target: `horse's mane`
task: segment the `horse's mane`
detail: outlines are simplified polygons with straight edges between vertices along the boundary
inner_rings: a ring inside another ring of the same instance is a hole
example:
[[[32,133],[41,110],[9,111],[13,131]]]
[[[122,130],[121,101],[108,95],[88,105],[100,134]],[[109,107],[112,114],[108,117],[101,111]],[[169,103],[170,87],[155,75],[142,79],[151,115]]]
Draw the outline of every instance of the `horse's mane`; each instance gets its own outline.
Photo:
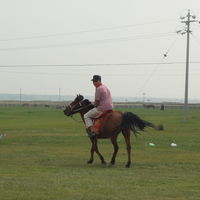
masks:
[[[75,98],[74,102],[80,102],[83,107],[89,107],[90,109],[94,108],[94,106],[91,101],[87,100],[89,99],[84,99],[84,96],[80,94],[77,94],[76,98]]]
[[[91,105],[93,108],[94,106],[91,101],[87,100],[89,99],[85,99],[83,100],[82,101],[82,105],[87,106]]]
[[[78,95],[77,95],[74,101],[77,102],[75,101],[80,102],[82,102],[82,104],[87,105],[92,104],[88,99],[84,99],[84,96],[80,94]]]
[[[89,99],[86,99],[82,100],[82,104],[83,102],[85,106],[86,105],[92,104],[91,101],[87,100]]]

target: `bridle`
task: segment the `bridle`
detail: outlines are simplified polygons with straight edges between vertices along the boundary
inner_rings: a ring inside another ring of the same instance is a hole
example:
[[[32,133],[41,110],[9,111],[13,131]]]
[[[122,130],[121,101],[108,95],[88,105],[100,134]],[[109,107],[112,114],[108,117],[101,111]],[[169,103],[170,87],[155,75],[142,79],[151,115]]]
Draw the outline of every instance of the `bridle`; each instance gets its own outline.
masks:
[[[91,103],[87,105],[83,106],[85,105],[82,105],[82,101],[78,102],[74,105],[73,106],[70,104],[67,106],[70,108],[70,112],[74,113],[72,115],[81,111],[85,109],[86,108],[91,107],[89,106],[93,106],[93,104]],[[80,107],[76,109],[74,109],[78,104]]]
[[[72,106],[70,103],[68,106],[69,110],[71,114],[70,113],[70,117],[76,122],[80,122],[79,123],[83,121],[81,120],[79,120],[75,119],[73,115],[76,113],[77,113],[85,109],[86,108],[93,106],[93,104],[91,103],[87,105],[84,106],[82,103],[82,101],[78,102]],[[79,106],[79,108],[75,109],[74,109],[78,104]]]

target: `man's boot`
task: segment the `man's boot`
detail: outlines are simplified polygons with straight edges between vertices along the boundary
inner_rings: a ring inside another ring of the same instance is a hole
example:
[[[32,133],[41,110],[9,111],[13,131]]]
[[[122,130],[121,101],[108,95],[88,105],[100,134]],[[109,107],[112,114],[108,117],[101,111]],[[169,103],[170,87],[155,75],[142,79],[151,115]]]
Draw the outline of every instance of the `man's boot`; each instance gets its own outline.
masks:
[[[88,137],[92,138],[93,136],[94,138],[96,134],[92,131],[91,127],[89,127],[85,130],[87,130],[88,136]]]

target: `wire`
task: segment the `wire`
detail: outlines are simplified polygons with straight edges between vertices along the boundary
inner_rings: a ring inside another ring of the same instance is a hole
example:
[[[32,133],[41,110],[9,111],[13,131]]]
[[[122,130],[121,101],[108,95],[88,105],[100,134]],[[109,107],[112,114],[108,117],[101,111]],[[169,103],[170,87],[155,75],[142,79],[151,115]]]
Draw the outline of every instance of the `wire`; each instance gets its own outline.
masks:
[[[19,65],[21,64],[15,65],[0,65],[0,68],[16,68],[23,67],[21,68],[36,67],[92,67],[109,66],[133,66],[150,65],[170,65],[185,64],[185,62],[164,62],[166,63],[160,62],[142,62],[140,63],[99,63],[89,64],[91,63],[85,64],[25,64]],[[200,61],[192,61],[189,63],[194,64],[199,64],[200,62]]]
[[[32,70],[31,74],[29,71],[9,71],[2,70],[1,73],[16,74],[21,74],[19,75],[27,74],[32,76],[35,75],[45,75],[43,76],[54,75],[52,76],[59,75],[68,76],[75,75],[86,76],[94,74],[90,71],[91,72],[86,71],[82,72],[79,71],[75,72],[69,71],[71,72],[55,72],[51,71],[45,72],[44,71],[40,72],[33,72]],[[121,76],[119,77],[126,76],[131,76],[138,77],[145,76],[146,74],[146,70],[140,71],[134,69],[134,70],[130,72],[130,71],[117,72],[117,71],[110,73],[112,72],[103,72],[107,75],[112,76]],[[159,73],[159,76],[184,76],[184,73],[180,73],[179,71],[175,72],[174,71],[172,72],[167,72],[169,73],[163,72],[164,73]],[[195,72],[189,74],[194,76],[198,75],[199,77],[200,73],[199,71]],[[143,89],[142,87],[141,89]],[[139,95],[139,92],[138,93]]]
[[[31,36],[21,37],[5,39],[1,39],[0,42],[10,41],[17,40],[21,40],[36,39],[45,38],[61,36],[70,35],[81,34],[83,33],[98,32],[112,30],[127,28],[139,26],[154,24],[159,23],[171,21],[173,20],[173,21],[176,19],[169,19],[167,20],[162,20],[150,22],[143,23],[137,24],[128,25],[114,26],[106,28],[99,28],[87,30],[80,31],[76,31],[64,33],[59,33],[43,35]]]
[[[166,57],[167,57],[168,54],[171,50],[173,46],[174,48],[174,46],[177,41],[179,37],[180,36],[177,36],[174,41],[173,41],[171,45],[163,56]]]
[[[167,56],[169,52],[175,44],[178,38],[177,36],[170,46],[166,52],[163,56],[160,61],[160,63],[157,63],[154,68],[153,70],[147,78],[143,84],[140,89],[139,89],[137,94],[139,95],[143,89],[144,89],[147,84],[153,76],[156,71],[157,71],[158,67],[162,64],[164,64],[163,62],[164,60]]]
[[[198,45],[200,45],[200,41],[193,33],[191,34],[193,38],[197,41]]]
[[[0,48],[0,51],[19,50],[38,49],[45,48],[50,48],[65,47],[69,46],[84,45],[99,44],[104,43],[121,42],[132,40],[147,39],[157,38],[160,37],[165,37],[174,34],[173,32],[167,32],[169,33],[164,33],[140,35],[133,37],[125,37],[110,39],[95,40],[82,42],[76,42],[61,44],[54,44],[44,45],[34,46],[18,47],[4,48]]]
[[[161,58],[161,63],[156,64],[153,70],[144,82],[140,88],[137,93],[138,96],[145,87],[152,77],[157,70],[159,66],[159,64],[160,66],[165,57],[163,56],[162,60]]]

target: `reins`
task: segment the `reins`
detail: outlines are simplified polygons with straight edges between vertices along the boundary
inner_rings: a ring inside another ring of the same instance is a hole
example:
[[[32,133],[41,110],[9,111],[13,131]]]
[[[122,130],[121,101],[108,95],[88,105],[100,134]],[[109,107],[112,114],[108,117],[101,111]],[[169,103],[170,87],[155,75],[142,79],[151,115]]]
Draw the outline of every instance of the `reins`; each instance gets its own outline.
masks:
[[[75,119],[73,115],[70,116],[75,122],[80,123],[83,121],[81,120],[79,120]]]
[[[73,110],[74,113],[81,112],[79,111],[83,110],[88,107],[92,106],[94,104],[89,104],[81,108],[79,108],[75,110]]]
[[[87,108],[93,105],[94,104],[89,104],[81,108],[79,108],[73,111],[75,112],[70,116],[74,121],[79,123],[83,121],[81,120],[76,120],[73,116],[73,114],[77,113],[85,109],[86,108]]]

